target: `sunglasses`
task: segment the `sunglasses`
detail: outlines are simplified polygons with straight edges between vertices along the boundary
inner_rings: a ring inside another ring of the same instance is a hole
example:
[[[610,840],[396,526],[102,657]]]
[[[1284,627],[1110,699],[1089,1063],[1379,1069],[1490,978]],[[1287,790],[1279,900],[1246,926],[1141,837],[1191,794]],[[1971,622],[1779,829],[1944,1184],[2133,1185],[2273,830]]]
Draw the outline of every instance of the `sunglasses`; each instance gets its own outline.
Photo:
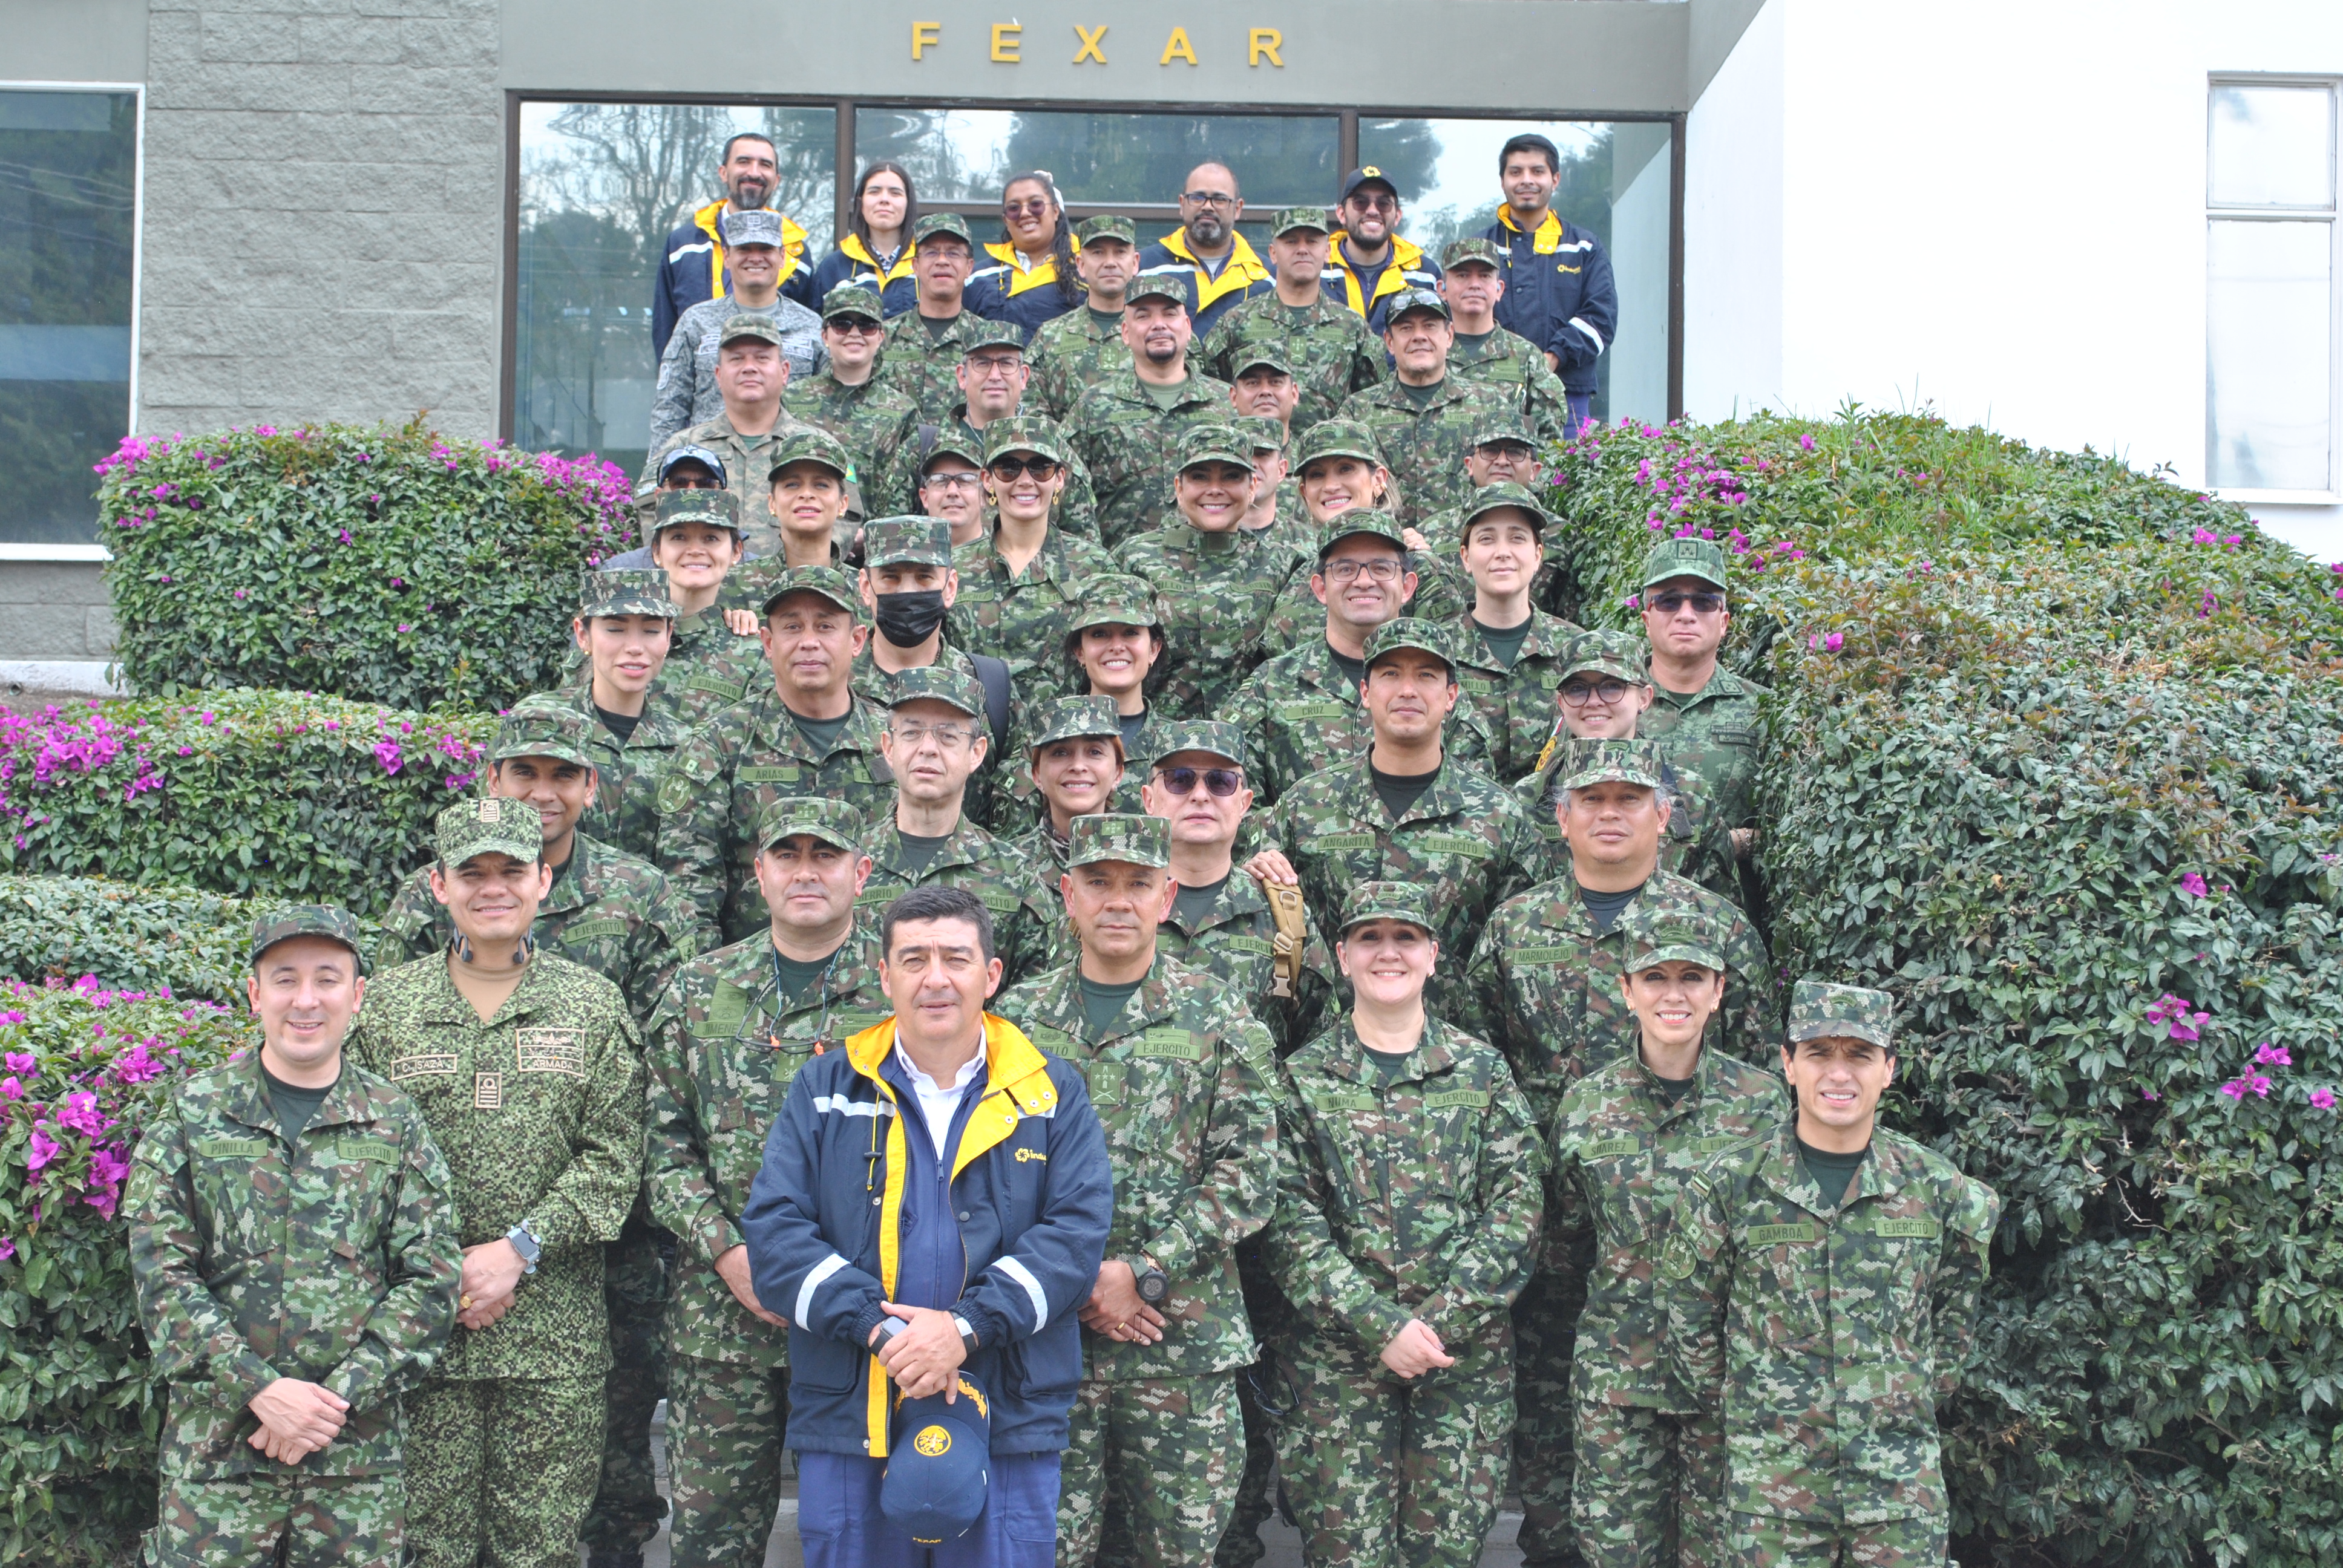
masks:
[[[1400,205],[1396,197],[1387,195],[1368,195],[1359,194],[1349,198],[1349,204],[1363,210],[1382,212],[1397,212]]]
[[[1242,769],[1223,768],[1197,769],[1191,767],[1177,767],[1158,771],[1156,778],[1172,795],[1183,797],[1191,794],[1201,780],[1209,794],[1217,798],[1230,798],[1243,786]]]
[[[1005,214],[1013,215],[1025,213],[1046,214],[1050,209],[1051,204],[1046,196],[1021,200],[1003,200],[1001,208]]]
[[[987,467],[993,477],[1003,482],[1014,482],[1021,476],[1029,475],[1037,481],[1046,481],[1058,474],[1061,465],[1055,460],[1037,457],[1021,459],[1011,457],[997,460]]]
[[[832,318],[828,324],[830,330],[842,337],[877,334],[884,330],[881,323],[866,318],[840,317]]]
[[[1648,608],[1664,614],[1674,614],[1688,605],[1698,613],[1715,613],[1725,609],[1726,597],[1720,593],[1669,591],[1654,595],[1648,602]]]

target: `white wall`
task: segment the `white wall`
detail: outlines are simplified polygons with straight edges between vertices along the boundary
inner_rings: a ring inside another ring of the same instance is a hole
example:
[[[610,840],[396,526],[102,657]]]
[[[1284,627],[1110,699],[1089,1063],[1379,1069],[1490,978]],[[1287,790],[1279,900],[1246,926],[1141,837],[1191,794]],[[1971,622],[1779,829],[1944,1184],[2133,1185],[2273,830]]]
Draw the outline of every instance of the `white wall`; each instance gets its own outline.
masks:
[[[2205,156],[2207,76],[2215,70],[2343,73],[2343,4],[2325,0],[1976,0],[1948,8],[1880,0],[1769,0],[1690,115],[1687,176],[1686,411],[1708,418],[1760,405],[1825,415],[1848,397],[1875,407],[1932,405],[1955,422],[1983,424],[2041,446],[2114,451],[2143,467],[2168,463],[2182,484],[2204,481]],[[2255,508],[2268,527],[2327,558],[2343,558],[2343,508]]]
[[[1608,410],[1614,421],[1624,415],[1664,424],[1667,417],[1667,340],[1670,194],[1672,170],[1667,126],[1630,123],[1617,127],[1614,156],[1630,178],[1619,188],[1615,171],[1610,246],[1614,276],[1619,281],[1619,316],[1610,355]]]

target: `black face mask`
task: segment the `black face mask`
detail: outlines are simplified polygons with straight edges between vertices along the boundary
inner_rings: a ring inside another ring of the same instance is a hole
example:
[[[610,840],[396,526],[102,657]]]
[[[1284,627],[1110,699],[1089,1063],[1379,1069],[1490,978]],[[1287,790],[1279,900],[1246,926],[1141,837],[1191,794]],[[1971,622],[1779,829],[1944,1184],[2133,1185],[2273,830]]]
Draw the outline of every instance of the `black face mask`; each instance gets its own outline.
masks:
[[[943,591],[937,589],[892,592],[875,596],[875,620],[879,634],[893,647],[914,648],[936,632],[946,614]]]

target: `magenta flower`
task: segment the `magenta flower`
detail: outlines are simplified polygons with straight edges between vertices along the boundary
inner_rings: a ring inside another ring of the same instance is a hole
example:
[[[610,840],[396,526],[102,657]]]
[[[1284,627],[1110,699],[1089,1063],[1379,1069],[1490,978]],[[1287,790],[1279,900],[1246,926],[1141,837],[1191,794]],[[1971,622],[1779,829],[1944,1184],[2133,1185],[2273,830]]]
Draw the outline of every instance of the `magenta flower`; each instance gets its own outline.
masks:
[[[2183,875],[2179,879],[2178,885],[2181,891],[2189,898],[2204,898],[2209,896],[2209,889],[2204,877],[2197,872],[2190,871]]]
[[[1799,446],[1803,450],[1811,451],[1816,449],[1816,444],[1811,434],[1802,434],[1799,437]]]
[[[20,1081],[15,1074],[0,1079],[0,1097],[13,1102],[23,1099],[25,1090]]]
[[[116,1081],[125,1084],[134,1084],[146,1081],[163,1073],[165,1068],[147,1054],[147,1041],[139,1041],[115,1061],[111,1070]]]
[[[30,1052],[8,1052],[5,1059],[5,1065],[13,1072],[32,1072],[37,1068],[37,1059]],[[7,1015],[0,1015],[0,1022],[22,1022],[24,1016],[19,1010]]]
[[[62,1110],[55,1114],[55,1121],[59,1127],[94,1137],[103,1131],[104,1125],[96,1107],[96,1098],[94,1092],[85,1091],[69,1093]]]
[[[376,744],[372,749],[378,763],[387,773],[397,774],[403,765],[403,756],[400,746],[395,741],[386,739]]]
[[[2323,1110],[2334,1110],[2337,1104],[2337,1096],[2334,1089],[2322,1087],[2310,1091],[2308,1097],[2309,1102],[2313,1107]]]
[[[2193,1003],[2172,993],[2166,993],[2144,1013],[2143,1021],[2151,1025],[2160,1023],[2167,1024],[2167,1039],[2195,1040],[2201,1038],[2200,1031],[2209,1014],[2201,1010],[2192,1011]]]
[[[2265,1041],[2258,1047],[2254,1059],[2256,1065],[2286,1067],[2292,1065],[2290,1054],[2287,1048]]]
[[[28,1172],[37,1172],[52,1162],[62,1151],[62,1146],[37,1126],[31,1132],[28,1141],[25,1165]]]
[[[2149,1101],[2157,1101],[2160,1100],[2160,1095],[2157,1091],[2151,1089],[2143,1089],[2141,1092],[2143,1100]]]

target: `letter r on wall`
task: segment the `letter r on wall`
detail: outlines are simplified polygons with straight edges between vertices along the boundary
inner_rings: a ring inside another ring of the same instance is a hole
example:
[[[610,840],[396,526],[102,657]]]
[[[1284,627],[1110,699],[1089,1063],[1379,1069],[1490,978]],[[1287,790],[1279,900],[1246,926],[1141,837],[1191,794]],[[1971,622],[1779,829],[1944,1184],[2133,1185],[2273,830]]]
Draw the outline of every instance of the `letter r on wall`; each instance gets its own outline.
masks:
[[[1274,28],[1256,27],[1249,30],[1249,65],[1257,67],[1265,56],[1273,66],[1282,69],[1282,62],[1280,52],[1282,41],[1282,31]]]

